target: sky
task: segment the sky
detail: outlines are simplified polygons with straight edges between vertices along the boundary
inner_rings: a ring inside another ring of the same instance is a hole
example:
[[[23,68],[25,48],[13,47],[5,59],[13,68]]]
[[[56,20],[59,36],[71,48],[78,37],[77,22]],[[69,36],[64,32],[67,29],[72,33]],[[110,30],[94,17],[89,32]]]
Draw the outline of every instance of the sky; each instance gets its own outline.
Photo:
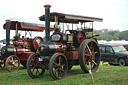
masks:
[[[37,23],[42,24],[45,22],[39,21],[39,17],[45,13],[44,6],[46,4],[52,5],[51,6],[50,11],[53,12],[58,12],[63,13],[80,15],[87,16],[103,18],[103,22],[95,22],[94,25],[94,29],[98,30],[101,29],[107,28],[109,29],[118,30],[122,31],[127,30],[128,26],[128,5],[128,0],[0,0],[0,37],[1,35],[0,40],[5,39],[6,36],[5,31],[3,28],[3,24],[4,24],[6,19],[14,20],[24,22]],[[37,33],[32,36],[44,36],[44,33]],[[14,35],[14,33],[12,30],[11,33],[11,39]]]

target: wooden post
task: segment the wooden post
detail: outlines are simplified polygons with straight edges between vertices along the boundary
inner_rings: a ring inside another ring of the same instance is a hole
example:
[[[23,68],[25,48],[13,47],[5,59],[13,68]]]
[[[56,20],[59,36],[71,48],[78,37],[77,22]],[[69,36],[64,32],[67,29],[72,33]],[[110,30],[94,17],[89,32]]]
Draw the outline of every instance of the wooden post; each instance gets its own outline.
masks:
[[[91,77],[93,83],[94,85],[94,80],[91,70],[89,70],[89,73]]]

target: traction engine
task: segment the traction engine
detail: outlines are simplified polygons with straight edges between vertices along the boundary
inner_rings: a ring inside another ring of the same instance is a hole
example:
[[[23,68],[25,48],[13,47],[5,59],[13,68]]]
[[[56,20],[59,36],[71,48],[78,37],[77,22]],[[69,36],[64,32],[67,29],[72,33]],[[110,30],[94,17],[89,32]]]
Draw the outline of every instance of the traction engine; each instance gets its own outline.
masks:
[[[52,77],[52,78],[56,80],[61,79],[66,75],[67,71],[71,69],[73,65],[80,65],[81,69],[86,73],[90,71],[94,72],[98,69],[100,61],[100,53],[98,45],[96,38],[93,37],[98,36],[93,34],[93,28],[94,27],[90,28],[85,27],[85,25],[85,23],[97,21],[101,22],[104,19],[99,18],[89,17],[84,16],[72,15],[54,12],[52,13],[51,14],[49,10],[51,6],[49,5],[45,5],[45,15],[43,15],[40,17],[38,18],[42,21],[45,21],[46,28],[45,32],[46,36],[46,41],[41,43],[38,48],[36,52],[31,55],[30,56],[27,61],[27,71],[30,77],[34,78],[38,78],[44,75],[46,69],[49,70],[50,74]],[[53,34],[51,35],[49,35],[49,30],[50,22],[55,22],[54,30],[55,29]],[[76,30],[73,30],[73,28],[74,24],[78,24],[81,23],[81,29],[80,31]],[[63,27],[63,31],[61,33],[60,26],[59,28],[60,23],[62,23],[61,26]],[[69,29],[70,26],[66,24],[68,23],[72,25],[71,29]],[[65,23],[68,29],[66,31],[65,27],[64,29]],[[91,32],[91,36],[87,35]],[[82,27],[82,23],[84,26],[84,27]],[[65,32],[64,34],[64,30],[65,28]]]
[[[31,33],[29,31],[36,31],[42,32],[45,28],[41,26],[40,26],[37,24],[29,23],[14,21],[6,21],[6,24],[4,24],[4,29],[6,29],[6,46],[4,46],[1,48],[1,52],[0,61],[1,70],[3,70],[6,65],[7,70],[11,72],[13,71],[17,71],[19,69],[20,65],[20,62],[26,69],[26,64],[28,57],[32,54],[34,53],[32,52],[36,52],[37,48],[38,48],[40,43],[44,41],[43,40],[42,38],[37,36],[38,37],[32,38],[34,39],[26,37],[22,36],[22,37],[21,39],[19,32],[18,34],[18,30],[25,31],[25,36],[26,36],[28,32],[29,32],[31,37]],[[12,39],[12,44],[10,44],[10,30],[15,30],[15,33],[16,31],[13,41]],[[51,28],[51,30],[55,30],[53,29]]]

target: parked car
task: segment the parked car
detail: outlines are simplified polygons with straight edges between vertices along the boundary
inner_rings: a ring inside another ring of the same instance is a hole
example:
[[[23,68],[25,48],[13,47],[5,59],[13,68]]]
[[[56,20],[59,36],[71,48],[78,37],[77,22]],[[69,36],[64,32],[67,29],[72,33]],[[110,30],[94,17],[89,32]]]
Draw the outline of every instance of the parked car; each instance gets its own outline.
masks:
[[[101,61],[105,62],[109,62],[111,64],[120,64],[118,65],[123,66],[128,65],[128,51],[127,51],[125,47],[124,49],[124,46],[120,44],[114,44],[110,43],[108,44],[99,44],[99,48],[101,53]]]

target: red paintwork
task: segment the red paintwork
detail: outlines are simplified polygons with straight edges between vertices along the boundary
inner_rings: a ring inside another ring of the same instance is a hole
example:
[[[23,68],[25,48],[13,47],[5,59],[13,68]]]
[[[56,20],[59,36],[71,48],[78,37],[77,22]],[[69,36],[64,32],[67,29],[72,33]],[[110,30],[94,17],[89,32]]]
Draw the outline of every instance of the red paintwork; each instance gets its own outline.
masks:
[[[32,44],[32,39],[27,39],[27,42],[26,39],[20,39],[17,41],[13,41],[13,43],[15,51],[15,55],[22,54],[22,53],[31,52]]]
[[[31,23],[27,24],[29,23],[25,24],[22,22],[15,21],[11,21],[10,28],[10,30],[16,30],[16,23],[17,25],[18,30],[29,31],[34,31],[43,32],[45,29],[46,28],[42,26],[44,25],[41,26],[37,24],[33,24]],[[53,31],[55,29],[52,27],[51,26],[50,31]],[[5,24],[3,26],[4,29],[6,29]]]
[[[68,47],[66,45],[58,42],[54,42],[54,44],[56,48],[56,53],[58,52],[61,53],[66,51],[64,50]]]
[[[30,38],[26,39],[29,41],[27,41],[24,39],[20,39],[17,41],[13,41],[13,45],[16,46],[28,47],[32,46],[32,39],[28,39]]]
[[[65,55],[67,59],[67,60],[71,60],[72,58],[72,54],[73,56],[73,60],[77,60],[78,58],[78,51],[67,51],[66,53],[65,51]]]
[[[16,48],[16,54],[21,54],[26,52],[27,54],[27,52],[31,52],[31,50],[26,48]]]
[[[39,46],[40,43],[44,41],[43,40],[41,37],[35,37],[33,40],[34,49],[36,49],[37,50]]]
[[[31,54],[34,54],[32,53],[24,53],[20,56],[20,60],[27,60]]]
[[[82,41],[85,40],[86,37],[84,32],[82,31],[81,30],[78,34],[78,38],[77,36],[78,40],[78,42],[80,45]]]

